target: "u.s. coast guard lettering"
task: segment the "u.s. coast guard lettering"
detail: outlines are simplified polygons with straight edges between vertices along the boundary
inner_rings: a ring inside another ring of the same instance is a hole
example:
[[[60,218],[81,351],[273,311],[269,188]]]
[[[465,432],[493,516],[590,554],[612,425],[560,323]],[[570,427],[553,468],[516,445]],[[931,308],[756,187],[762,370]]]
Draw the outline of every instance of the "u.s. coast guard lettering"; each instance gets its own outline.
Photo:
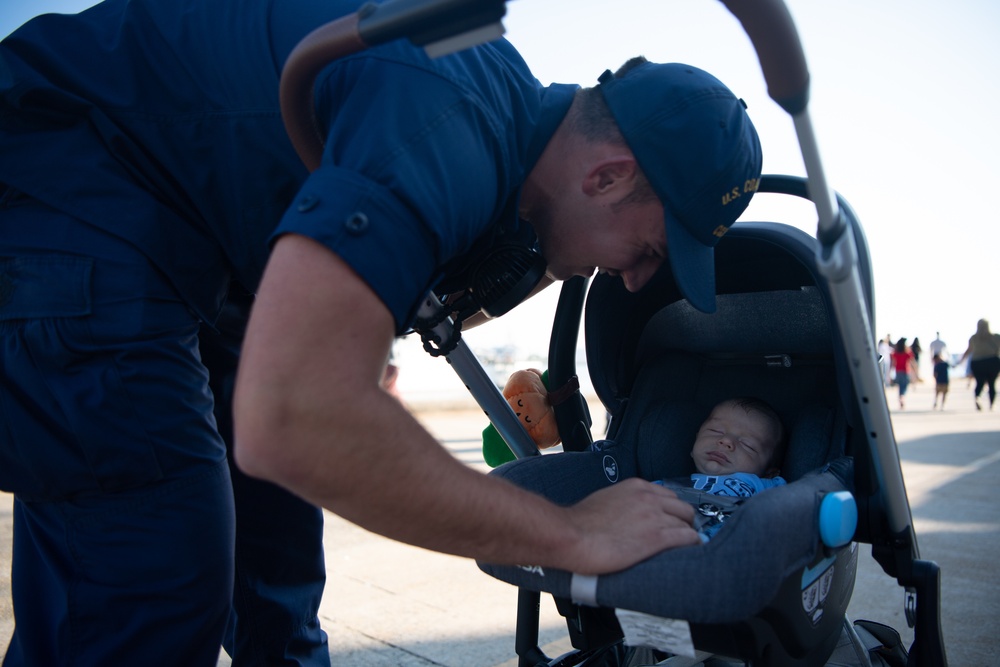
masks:
[[[757,192],[759,184],[759,179],[752,178],[746,180],[741,188],[740,186],[735,186],[722,195],[722,204],[724,206],[741,197],[742,194]]]

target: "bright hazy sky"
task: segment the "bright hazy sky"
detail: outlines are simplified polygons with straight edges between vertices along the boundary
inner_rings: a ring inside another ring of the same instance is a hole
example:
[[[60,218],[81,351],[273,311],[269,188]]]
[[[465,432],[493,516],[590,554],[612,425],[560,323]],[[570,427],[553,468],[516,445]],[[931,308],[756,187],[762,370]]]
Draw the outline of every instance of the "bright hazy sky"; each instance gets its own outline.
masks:
[[[953,352],[962,352],[980,317],[989,318],[994,331],[1000,330],[1000,221],[995,211],[1000,205],[1000,6],[995,0],[911,1],[893,0],[786,0],[804,45],[812,81],[810,109],[828,182],[850,202],[863,224],[870,244],[876,282],[876,336],[918,336],[925,348],[938,330]],[[613,69],[638,53],[658,62],[685,62],[711,71],[746,101],[763,143],[765,173],[806,174],[790,118],[768,98],[755,53],[738,23],[717,0],[514,0],[508,4],[507,33],[542,82],[572,82],[592,86],[603,69]],[[472,345],[512,344],[542,353],[547,345],[549,316],[545,311],[556,303],[554,288],[505,317],[466,334]],[[33,15],[45,12],[75,12],[93,3],[86,0],[5,0],[0,8],[0,35],[5,35]],[[815,233],[816,215],[808,204],[789,207],[757,199],[744,219],[784,221]]]

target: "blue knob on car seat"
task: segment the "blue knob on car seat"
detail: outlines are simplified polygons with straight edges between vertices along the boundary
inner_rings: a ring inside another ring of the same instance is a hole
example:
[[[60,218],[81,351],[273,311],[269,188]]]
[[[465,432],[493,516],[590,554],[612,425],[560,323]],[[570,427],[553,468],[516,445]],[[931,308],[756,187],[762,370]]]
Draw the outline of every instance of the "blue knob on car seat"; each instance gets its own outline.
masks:
[[[856,530],[858,518],[857,506],[852,494],[847,491],[838,491],[827,494],[821,502],[819,517],[820,538],[826,546],[833,548],[843,546],[851,541]]]

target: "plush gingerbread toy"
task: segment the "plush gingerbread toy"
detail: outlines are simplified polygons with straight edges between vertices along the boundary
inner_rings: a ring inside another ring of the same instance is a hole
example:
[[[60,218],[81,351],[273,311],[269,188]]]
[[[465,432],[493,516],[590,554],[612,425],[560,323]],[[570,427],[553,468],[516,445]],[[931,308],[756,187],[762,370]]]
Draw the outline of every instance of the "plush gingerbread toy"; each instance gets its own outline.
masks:
[[[548,392],[542,372],[537,369],[517,370],[510,376],[502,392],[507,401],[537,446],[542,449],[554,446],[560,442],[554,410],[548,396]]]
[[[503,395],[534,442],[541,450],[559,444],[560,440],[554,411],[546,385],[548,375],[536,369],[518,370],[510,376],[503,389]],[[492,467],[513,460],[514,456],[492,424],[483,431],[483,452],[485,461]]]

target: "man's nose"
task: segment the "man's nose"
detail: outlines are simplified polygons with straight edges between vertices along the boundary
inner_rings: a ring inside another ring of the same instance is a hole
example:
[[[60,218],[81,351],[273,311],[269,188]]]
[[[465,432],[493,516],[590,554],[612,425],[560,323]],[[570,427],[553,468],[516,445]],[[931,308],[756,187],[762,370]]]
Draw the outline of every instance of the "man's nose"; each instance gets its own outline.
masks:
[[[646,285],[662,264],[662,260],[656,261],[647,261],[640,264],[637,267],[621,273],[626,289],[631,292],[636,292]]]

